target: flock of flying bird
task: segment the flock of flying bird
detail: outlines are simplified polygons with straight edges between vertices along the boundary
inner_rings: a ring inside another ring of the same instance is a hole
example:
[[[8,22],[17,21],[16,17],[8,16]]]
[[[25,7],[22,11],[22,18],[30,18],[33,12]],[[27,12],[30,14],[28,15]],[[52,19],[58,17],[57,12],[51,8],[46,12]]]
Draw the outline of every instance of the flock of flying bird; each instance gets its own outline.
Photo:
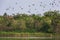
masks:
[[[53,0],[53,1],[48,3],[49,5],[54,7],[54,5],[58,7],[58,4],[56,4],[56,0]],[[44,5],[42,5],[43,4],[43,2],[40,2],[40,4],[39,4],[40,7],[43,7],[43,12],[46,5],[44,6]],[[29,8],[32,6],[34,7],[36,5],[33,3],[34,4],[28,5]],[[21,6],[19,7],[21,10],[24,10],[24,8],[22,7]],[[31,11],[30,11],[32,8],[26,12],[31,13]],[[6,9],[6,11],[10,10],[10,7]],[[11,8],[12,10],[15,10],[14,6],[13,8]],[[16,6],[18,4],[18,2],[15,3]],[[60,3],[60,1],[57,2]],[[38,10],[35,8],[35,10]],[[37,6],[36,6],[37,7]],[[51,10],[51,9],[50,10]]]

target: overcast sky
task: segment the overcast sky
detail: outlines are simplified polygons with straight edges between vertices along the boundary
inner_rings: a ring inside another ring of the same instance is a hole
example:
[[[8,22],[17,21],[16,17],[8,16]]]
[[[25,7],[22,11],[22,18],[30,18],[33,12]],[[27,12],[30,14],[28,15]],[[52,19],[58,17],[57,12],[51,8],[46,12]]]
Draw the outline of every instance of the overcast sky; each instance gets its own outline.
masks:
[[[0,15],[4,14],[5,12],[9,14],[10,15],[14,13],[14,14],[18,13],[22,13],[33,14],[33,13],[37,14],[41,14],[47,11],[52,10],[60,10],[60,0],[0,0]]]

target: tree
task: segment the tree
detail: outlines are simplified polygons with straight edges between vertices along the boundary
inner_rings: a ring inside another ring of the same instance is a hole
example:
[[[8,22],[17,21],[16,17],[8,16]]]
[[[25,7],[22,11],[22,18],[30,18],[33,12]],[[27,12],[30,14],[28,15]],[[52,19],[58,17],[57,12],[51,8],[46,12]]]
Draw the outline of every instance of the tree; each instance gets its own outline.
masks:
[[[3,13],[5,14],[3,16],[7,17],[8,16],[7,13]]]
[[[56,31],[57,25],[59,21],[57,20],[60,20],[60,13],[57,11],[47,11],[49,12],[45,12],[44,15],[45,17],[49,17],[51,21],[51,26],[53,29],[53,33],[57,32]]]

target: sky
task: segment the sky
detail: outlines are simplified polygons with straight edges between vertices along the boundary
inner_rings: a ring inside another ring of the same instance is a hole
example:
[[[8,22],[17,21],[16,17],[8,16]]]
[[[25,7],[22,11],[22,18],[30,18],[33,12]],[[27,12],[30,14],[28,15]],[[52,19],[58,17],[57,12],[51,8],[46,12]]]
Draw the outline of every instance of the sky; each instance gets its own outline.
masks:
[[[53,10],[51,11],[55,10],[59,10],[60,12],[60,0],[0,0],[0,15],[4,15],[2,14],[6,13],[10,15],[20,13],[33,14],[42,14],[47,11],[49,11]]]

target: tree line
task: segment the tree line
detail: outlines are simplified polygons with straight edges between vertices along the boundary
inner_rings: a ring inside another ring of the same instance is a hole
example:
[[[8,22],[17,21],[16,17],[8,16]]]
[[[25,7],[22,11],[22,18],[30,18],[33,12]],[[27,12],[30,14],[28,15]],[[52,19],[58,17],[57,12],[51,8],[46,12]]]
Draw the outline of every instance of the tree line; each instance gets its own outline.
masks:
[[[15,15],[15,14],[9,16],[8,14],[7,16],[7,12],[6,14],[5,12],[3,16],[0,15],[0,31],[5,31],[18,32],[42,32],[51,33],[55,32],[53,33],[58,32],[59,32],[60,24],[59,26],[60,22],[60,15],[59,11],[48,11],[44,13],[42,17],[42,15],[32,14],[31,15],[25,14],[19,14],[19,13]],[[58,29],[58,30],[57,31],[57,29]]]

